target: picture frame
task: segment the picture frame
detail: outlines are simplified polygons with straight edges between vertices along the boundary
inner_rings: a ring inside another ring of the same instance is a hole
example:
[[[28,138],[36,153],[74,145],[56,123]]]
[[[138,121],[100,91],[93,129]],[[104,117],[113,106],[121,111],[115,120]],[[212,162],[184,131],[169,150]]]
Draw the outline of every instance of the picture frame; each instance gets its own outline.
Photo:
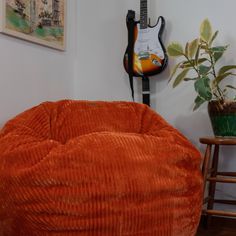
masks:
[[[0,0],[0,32],[15,37],[35,43],[56,49],[64,51],[66,43],[66,10],[67,0]]]

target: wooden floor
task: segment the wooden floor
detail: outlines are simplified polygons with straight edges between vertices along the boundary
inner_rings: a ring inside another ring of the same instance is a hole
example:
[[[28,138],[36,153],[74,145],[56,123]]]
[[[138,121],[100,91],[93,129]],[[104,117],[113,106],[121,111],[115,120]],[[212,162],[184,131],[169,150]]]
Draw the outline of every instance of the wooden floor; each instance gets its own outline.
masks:
[[[203,227],[203,220],[201,221],[200,226],[196,235],[197,236],[236,236],[236,219],[225,218],[217,217],[213,217],[210,225],[207,229]]]

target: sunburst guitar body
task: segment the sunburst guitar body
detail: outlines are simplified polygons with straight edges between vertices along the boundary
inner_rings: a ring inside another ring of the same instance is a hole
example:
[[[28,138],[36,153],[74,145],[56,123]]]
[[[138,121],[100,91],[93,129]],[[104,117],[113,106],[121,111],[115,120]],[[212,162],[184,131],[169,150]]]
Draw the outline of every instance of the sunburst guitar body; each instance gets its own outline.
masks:
[[[166,67],[168,58],[165,49],[161,40],[162,33],[164,29],[165,24],[164,17],[160,16],[155,26],[148,25],[144,30],[140,26],[140,22],[136,22],[134,30],[134,39],[133,62],[133,75],[137,77],[148,76],[154,75],[159,73],[163,71]],[[124,66],[127,73],[128,73],[128,47],[125,52],[124,61]]]

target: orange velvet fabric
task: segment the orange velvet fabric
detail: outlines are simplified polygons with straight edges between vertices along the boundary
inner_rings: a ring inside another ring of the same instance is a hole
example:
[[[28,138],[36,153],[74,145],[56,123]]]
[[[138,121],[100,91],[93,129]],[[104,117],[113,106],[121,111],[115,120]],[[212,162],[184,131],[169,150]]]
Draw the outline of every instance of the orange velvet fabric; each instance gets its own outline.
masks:
[[[49,236],[73,235],[94,236],[194,236],[196,231],[200,216],[202,196],[202,179],[200,169],[201,156],[188,140],[156,113],[146,106],[141,104],[125,102],[95,102],[65,100],[57,102],[47,102],[24,112],[8,122],[0,132],[0,236],[32,236],[36,235]]]

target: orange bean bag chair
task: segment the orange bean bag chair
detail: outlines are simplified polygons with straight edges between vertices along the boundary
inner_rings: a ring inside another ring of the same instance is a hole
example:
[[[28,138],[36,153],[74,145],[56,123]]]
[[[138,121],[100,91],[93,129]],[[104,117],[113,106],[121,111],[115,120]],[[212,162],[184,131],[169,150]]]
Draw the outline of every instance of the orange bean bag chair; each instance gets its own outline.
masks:
[[[199,153],[190,143],[187,139],[157,114],[145,105],[126,102],[93,102],[65,100],[57,102],[46,102],[24,112],[8,122],[3,128],[0,134],[0,236],[53,236],[70,235],[93,236],[194,236],[198,225],[201,211],[202,191],[202,178],[200,170],[201,157]]]

